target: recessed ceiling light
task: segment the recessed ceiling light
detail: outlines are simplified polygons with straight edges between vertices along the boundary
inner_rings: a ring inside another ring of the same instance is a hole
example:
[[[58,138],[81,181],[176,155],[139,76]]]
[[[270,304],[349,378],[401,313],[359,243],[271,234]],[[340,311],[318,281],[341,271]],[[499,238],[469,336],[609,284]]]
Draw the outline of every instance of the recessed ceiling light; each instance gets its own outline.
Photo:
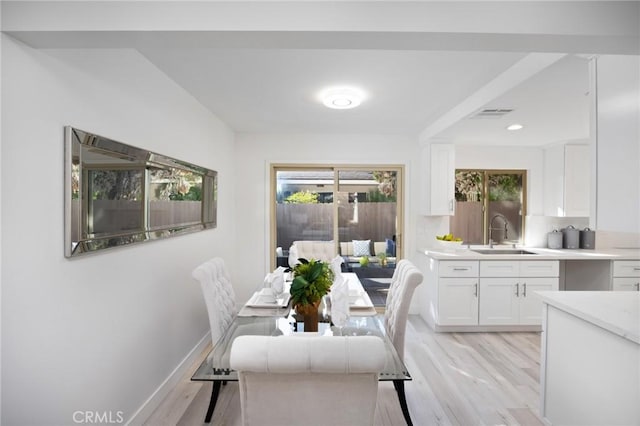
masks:
[[[322,102],[326,107],[334,109],[349,109],[354,108],[360,105],[364,97],[363,93],[356,89],[345,87],[338,88],[333,88],[325,90],[321,95]]]
[[[505,129],[512,131],[516,130],[520,130],[524,128],[525,127],[521,124],[515,123],[510,125]]]

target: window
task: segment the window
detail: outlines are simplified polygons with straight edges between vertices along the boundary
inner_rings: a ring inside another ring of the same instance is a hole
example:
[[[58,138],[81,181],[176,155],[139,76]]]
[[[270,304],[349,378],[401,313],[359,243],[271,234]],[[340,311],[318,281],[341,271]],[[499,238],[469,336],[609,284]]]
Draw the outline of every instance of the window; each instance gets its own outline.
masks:
[[[454,235],[463,239],[466,244],[488,244],[490,240],[497,244],[522,244],[524,232],[524,219],[526,215],[526,170],[479,170],[456,170],[456,181],[455,190],[456,204],[455,215],[451,218],[450,231]]]
[[[334,242],[334,253],[347,257],[354,241],[370,241],[369,260],[375,264],[393,265],[400,250],[401,222],[402,166],[396,166],[287,166],[273,165],[272,170],[273,211],[272,236],[272,257],[274,264],[287,266],[287,252],[294,241],[305,240]],[[351,255],[352,267],[360,260]]]

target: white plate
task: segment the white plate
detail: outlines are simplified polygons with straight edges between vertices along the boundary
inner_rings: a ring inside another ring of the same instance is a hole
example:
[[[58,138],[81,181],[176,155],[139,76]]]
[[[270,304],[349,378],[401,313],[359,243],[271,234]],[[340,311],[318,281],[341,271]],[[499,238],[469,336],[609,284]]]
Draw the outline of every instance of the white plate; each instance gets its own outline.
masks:
[[[246,306],[254,308],[284,308],[288,305],[290,297],[290,293],[284,293],[277,298],[275,302],[269,300],[269,298],[259,293],[261,292],[256,292],[249,300],[246,304]]]
[[[366,292],[364,292],[358,296],[349,296],[349,305],[350,309],[369,309],[374,307],[373,303],[372,303],[370,298]]]

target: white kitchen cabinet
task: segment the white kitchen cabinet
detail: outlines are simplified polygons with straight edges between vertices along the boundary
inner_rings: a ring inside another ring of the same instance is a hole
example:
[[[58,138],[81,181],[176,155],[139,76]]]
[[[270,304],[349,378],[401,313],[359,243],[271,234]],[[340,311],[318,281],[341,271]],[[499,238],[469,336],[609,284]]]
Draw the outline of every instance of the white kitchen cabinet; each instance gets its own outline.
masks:
[[[519,285],[518,280],[514,278],[480,278],[480,289],[482,296],[479,308],[479,324],[490,325],[519,324],[519,299],[514,293]]]
[[[479,325],[536,325],[541,324],[542,314],[542,303],[539,297],[533,292],[559,290],[559,261],[480,261],[480,276]]]
[[[424,215],[453,215],[455,206],[455,149],[453,145],[449,144],[435,144],[426,145],[422,149],[421,158],[422,181],[424,186],[421,192],[422,193],[421,210]]]
[[[439,278],[438,287],[438,325],[478,325],[478,297],[479,293],[478,282],[478,278]]]
[[[615,291],[640,291],[640,261],[613,261],[613,266],[612,289]]]
[[[590,146],[586,144],[567,144],[548,148],[544,152],[544,211],[546,216],[588,217],[590,206],[590,185],[584,183],[590,182]]]
[[[421,265],[424,275],[424,284],[418,288],[417,293],[420,300],[420,313],[423,318],[432,328],[437,329],[441,326],[478,326],[478,300],[479,292],[478,283],[479,261],[464,260],[438,261],[431,258]]]

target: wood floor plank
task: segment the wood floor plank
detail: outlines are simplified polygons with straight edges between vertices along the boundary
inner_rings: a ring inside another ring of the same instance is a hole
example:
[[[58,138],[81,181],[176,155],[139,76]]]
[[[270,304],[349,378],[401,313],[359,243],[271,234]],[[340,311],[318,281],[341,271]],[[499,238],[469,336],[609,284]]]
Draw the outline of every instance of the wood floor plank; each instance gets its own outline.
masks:
[[[405,363],[414,380],[405,383],[407,404],[415,425],[455,426],[506,425],[539,426],[544,424],[539,416],[540,333],[435,333],[419,316],[411,316],[407,325],[405,356]],[[169,395],[145,424],[152,426],[178,425],[183,426],[203,425],[212,387],[210,383],[190,382],[190,373]],[[234,426],[242,424],[238,384],[231,382],[223,387],[211,422],[212,426]],[[374,422],[376,426],[402,426],[404,421],[392,382],[380,383]],[[199,360],[191,369],[197,368]]]

